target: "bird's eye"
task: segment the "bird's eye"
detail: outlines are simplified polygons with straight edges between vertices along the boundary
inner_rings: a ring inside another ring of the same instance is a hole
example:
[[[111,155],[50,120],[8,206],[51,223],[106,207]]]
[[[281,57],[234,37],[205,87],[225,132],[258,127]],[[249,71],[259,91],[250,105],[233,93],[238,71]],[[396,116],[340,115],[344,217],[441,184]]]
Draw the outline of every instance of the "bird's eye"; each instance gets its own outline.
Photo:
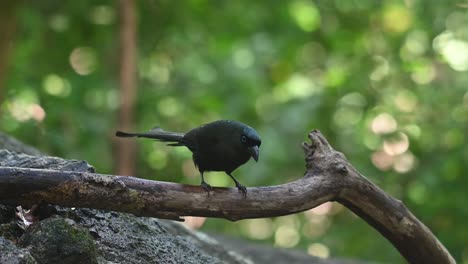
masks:
[[[241,136],[241,141],[242,143],[246,143],[247,141],[247,137],[244,135]]]

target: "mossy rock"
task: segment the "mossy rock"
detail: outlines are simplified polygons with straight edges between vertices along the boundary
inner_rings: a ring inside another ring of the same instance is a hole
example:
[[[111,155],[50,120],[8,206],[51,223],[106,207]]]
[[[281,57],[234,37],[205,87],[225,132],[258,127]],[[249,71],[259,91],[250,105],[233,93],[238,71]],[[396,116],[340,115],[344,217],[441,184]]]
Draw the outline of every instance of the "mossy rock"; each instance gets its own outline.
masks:
[[[13,242],[2,237],[0,237],[0,263],[3,264],[34,264],[38,263],[35,260],[26,249],[18,248]]]
[[[98,263],[97,259],[98,255],[94,241],[88,230],[78,226],[73,220],[65,218],[56,217],[46,219],[32,226],[27,231],[21,238],[20,243],[23,247],[29,248],[31,255],[35,258],[38,263]]]

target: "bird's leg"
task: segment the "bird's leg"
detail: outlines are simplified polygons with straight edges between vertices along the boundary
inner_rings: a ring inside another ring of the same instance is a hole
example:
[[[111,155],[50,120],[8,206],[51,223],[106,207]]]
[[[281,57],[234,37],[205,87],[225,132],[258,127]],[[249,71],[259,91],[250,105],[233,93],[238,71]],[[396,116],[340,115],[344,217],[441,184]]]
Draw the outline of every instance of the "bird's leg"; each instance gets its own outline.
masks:
[[[201,176],[202,180],[201,182],[201,186],[204,190],[208,192],[212,190],[212,187],[208,184],[205,182],[203,172],[201,172]]]
[[[238,187],[239,192],[241,192],[242,193],[245,198],[247,194],[247,190],[246,187],[242,185],[233,177],[231,173],[227,173],[233,180],[235,182],[237,189]]]

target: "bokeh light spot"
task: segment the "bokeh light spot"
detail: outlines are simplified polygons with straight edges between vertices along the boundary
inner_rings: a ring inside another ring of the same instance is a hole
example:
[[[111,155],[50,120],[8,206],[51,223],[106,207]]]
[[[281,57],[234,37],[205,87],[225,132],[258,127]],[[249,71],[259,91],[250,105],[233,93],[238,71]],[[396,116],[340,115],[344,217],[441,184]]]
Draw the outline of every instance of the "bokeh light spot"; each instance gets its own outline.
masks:
[[[386,171],[390,169],[392,166],[394,162],[394,157],[390,155],[385,152],[380,150],[373,153],[372,152],[371,159],[371,160],[374,166],[382,171]]]
[[[290,15],[291,15],[298,26],[303,30],[307,32],[311,32],[317,29],[320,25],[321,18],[319,11],[312,1],[300,0],[298,1],[294,1],[290,3],[289,8]]]
[[[160,148],[154,147],[148,154],[146,160],[147,158],[147,164],[152,168],[157,170],[165,167],[167,163],[167,153]]]
[[[254,57],[251,51],[247,49],[237,49],[233,54],[233,59],[234,63],[237,67],[242,69],[246,69],[253,65],[254,61]]]
[[[170,117],[175,116],[179,114],[181,110],[181,106],[179,102],[179,101],[174,98],[170,97],[164,97],[163,99],[158,102],[157,106],[159,113],[168,117]]]
[[[391,115],[387,113],[381,113],[374,118],[371,123],[371,130],[376,134],[387,134],[396,131],[397,127],[397,123],[394,117]]]
[[[32,119],[38,122],[43,121],[46,115],[45,110],[38,103],[38,99],[37,95],[35,91],[29,88],[23,88],[17,95],[10,100],[6,105],[8,111],[14,119],[20,122],[24,122],[28,121]]]
[[[434,48],[437,51],[441,54],[450,66],[453,69],[457,71],[468,71],[468,42],[461,40],[456,38],[454,32],[446,31],[436,37],[433,42]]]
[[[333,116],[333,120],[336,125],[344,128],[355,125],[360,121],[363,115],[363,112],[361,108],[351,107],[339,107],[335,112]]]
[[[215,69],[211,66],[207,64],[201,64],[196,70],[196,75],[200,82],[204,83],[205,84],[210,84],[214,82],[217,78],[217,74],[216,69]]]
[[[90,13],[90,18],[92,22],[93,23],[99,25],[108,25],[113,23],[115,19],[115,10],[111,6],[101,5],[103,6],[99,6],[93,7]]]
[[[70,55],[69,60],[71,66],[75,71],[77,73],[81,75],[87,75],[91,73],[96,69],[97,65],[97,57],[96,53],[94,49],[90,47],[78,47],[73,50]]]
[[[409,152],[406,152],[401,155],[397,156],[393,165],[393,169],[397,172],[400,173],[404,173],[408,172],[414,168],[415,164],[415,158],[413,154]]]
[[[415,181],[411,183],[410,183],[408,187],[408,195],[411,201],[412,201],[417,204],[424,204],[425,200],[426,202],[427,194],[427,190],[426,186],[421,183]]]
[[[57,32],[62,32],[66,31],[69,27],[69,20],[67,16],[62,14],[54,14],[49,18],[48,23],[51,29]]]
[[[384,9],[383,18],[383,25],[386,30],[390,32],[397,33],[406,32],[412,23],[412,16],[409,10],[405,6],[401,5],[389,5]]]
[[[383,146],[383,150],[389,155],[394,156],[401,154],[408,150],[409,146],[409,139],[407,135],[401,132],[398,132],[396,136],[388,139],[384,140]]]
[[[309,213],[316,215],[326,215],[331,211],[332,207],[333,204],[331,202],[327,202],[320,205],[305,212],[306,215],[311,214]]]
[[[418,84],[422,85],[427,84],[431,82],[435,79],[436,75],[436,70],[435,66],[431,63],[427,63],[422,65],[415,70],[411,75],[412,80]]]
[[[310,96],[321,92],[322,88],[315,83],[308,77],[304,75],[296,73],[291,76],[286,82],[276,87],[275,88],[273,93],[274,99],[280,102],[284,102],[293,99],[298,98],[302,98]]]
[[[404,112],[413,112],[415,109],[417,105],[417,98],[415,94],[410,91],[406,90],[402,90],[397,93],[397,94],[394,100],[395,104],[399,110],[403,111]]]
[[[183,225],[184,225],[190,229],[198,229],[205,223],[206,219],[206,217],[201,217],[185,216],[184,219]]]
[[[363,107],[367,104],[365,97],[361,94],[357,92],[353,92],[347,94],[340,99],[340,104],[346,105],[350,106]]]
[[[428,40],[427,33],[419,30],[420,31],[414,31],[408,34],[406,41],[405,40],[404,48],[408,50],[412,55],[416,55],[416,56],[424,54],[427,51],[428,47]]]
[[[273,225],[271,219],[266,218],[264,219],[252,219],[244,221],[241,227],[244,234],[251,239],[260,240],[262,240],[270,238],[273,234]]]
[[[374,59],[376,66],[370,75],[369,78],[374,81],[379,81],[383,79],[388,75],[390,71],[390,67],[387,59],[381,56],[375,56]]]
[[[412,124],[405,126],[404,129],[407,134],[413,138],[419,138],[421,135],[421,129],[418,125]]]
[[[294,227],[286,225],[283,225],[278,228],[275,233],[275,245],[279,246],[280,247],[289,248],[293,247],[299,243],[300,237],[298,232]]]
[[[330,251],[328,247],[321,243],[314,243],[310,245],[309,246],[307,250],[308,254],[314,256],[322,258],[328,258],[330,254]]]
[[[43,87],[45,91],[46,92],[51,95],[61,97],[65,97],[69,95],[71,91],[71,87],[68,81],[55,74],[50,74],[45,77],[43,81]]]

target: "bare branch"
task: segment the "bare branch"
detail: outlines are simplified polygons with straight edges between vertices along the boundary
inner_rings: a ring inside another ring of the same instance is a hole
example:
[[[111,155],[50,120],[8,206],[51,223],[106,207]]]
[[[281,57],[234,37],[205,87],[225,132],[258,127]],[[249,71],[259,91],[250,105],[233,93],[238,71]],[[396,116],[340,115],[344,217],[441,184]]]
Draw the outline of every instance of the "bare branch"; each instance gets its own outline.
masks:
[[[86,207],[131,213],[142,216],[150,216],[178,220],[183,216],[199,216],[223,218],[234,221],[241,219],[280,216],[308,210],[328,201],[338,201],[360,216],[389,240],[410,263],[456,263],[451,255],[424,224],[423,224],[399,201],[390,196],[355,170],[342,153],[336,152],[318,130],[314,130],[309,134],[312,144],[303,143],[303,148],[306,156],[307,170],[305,176],[293,182],[275,186],[248,188],[248,194],[246,198],[233,188],[215,188],[209,194],[199,186],[192,186],[173,183],[152,181],[132,177],[105,175],[86,172],[74,172],[8,167],[0,167],[0,203],[31,205],[41,202],[71,207]]]

